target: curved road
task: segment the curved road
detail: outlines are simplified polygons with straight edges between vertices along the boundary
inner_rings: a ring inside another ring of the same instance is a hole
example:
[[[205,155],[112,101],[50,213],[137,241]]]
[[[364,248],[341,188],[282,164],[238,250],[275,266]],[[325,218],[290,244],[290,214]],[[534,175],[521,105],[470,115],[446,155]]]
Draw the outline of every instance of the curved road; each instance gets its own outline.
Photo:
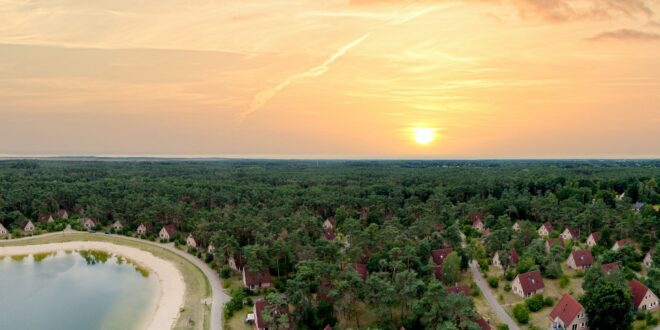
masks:
[[[493,295],[478,268],[477,262],[473,260],[470,264],[470,269],[472,273],[473,278],[475,282],[479,287],[491,308],[502,322],[508,325],[510,330],[518,330],[520,329],[516,322],[509,316]]]
[[[107,236],[113,236],[123,239],[136,241],[154,246],[160,247],[166,249],[183,257],[199,268],[207,278],[212,288],[212,299],[210,323],[210,330],[222,330],[223,327],[222,316],[223,305],[231,299],[224,291],[218,274],[204,262],[192,255],[178,249],[172,244],[163,244],[126,236],[112,234]],[[93,234],[79,231],[67,231],[65,232],[59,232],[8,240],[13,241],[29,240],[37,237],[63,235],[70,233],[83,234],[87,234],[91,236],[100,235],[107,235],[100,233]]]

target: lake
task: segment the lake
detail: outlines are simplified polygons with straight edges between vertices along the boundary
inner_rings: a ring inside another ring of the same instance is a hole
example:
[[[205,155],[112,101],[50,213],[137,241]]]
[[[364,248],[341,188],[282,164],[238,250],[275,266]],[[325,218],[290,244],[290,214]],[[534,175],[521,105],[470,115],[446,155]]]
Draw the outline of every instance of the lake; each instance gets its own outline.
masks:
[[[156,276],[128,262],[124,258],[112,256],[102,252],[83,251],[79,252],[61,252],[51,254],[41,254],[23,257],[4,257],[0,262],[0,330],[40,330],[44,329],[57,330],[81,330],[98,329],[111,330],[137,329],[147,321],[154,311],[159,288]]]

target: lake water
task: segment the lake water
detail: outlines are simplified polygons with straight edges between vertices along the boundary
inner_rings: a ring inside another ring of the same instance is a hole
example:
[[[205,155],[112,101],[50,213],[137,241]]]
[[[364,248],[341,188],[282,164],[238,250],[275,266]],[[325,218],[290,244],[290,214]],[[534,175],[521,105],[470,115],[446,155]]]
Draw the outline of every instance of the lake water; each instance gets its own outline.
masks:
[[[0,330],[67,330],[114,329],[120,330],[136,329],[145,322],[155,309],[155,302],[159,288],[155,275],[151,275],[120,258],[98,253],[72,252],[66,253],[62,251],[52,255],[40,255],[25,257],[24,259],[5,257],[0,261]]]

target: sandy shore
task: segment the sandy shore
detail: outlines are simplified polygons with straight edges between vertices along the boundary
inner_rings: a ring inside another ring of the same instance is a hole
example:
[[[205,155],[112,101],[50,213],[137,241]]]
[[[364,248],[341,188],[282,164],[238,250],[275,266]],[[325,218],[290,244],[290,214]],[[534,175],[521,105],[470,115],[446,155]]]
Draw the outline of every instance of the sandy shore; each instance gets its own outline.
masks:
[[[103,242],[85,241],[79,242],[71,242],[34,245],[0,247],[0,256],[24,255],[71,250],[98,250],[125,257],[150,270],[158,279],[160,292],[156,307],[152,317],[147,318],[145,329],[156,330],[169,329],[173,328],[178,318],[180,309],[184,305],[185,285],[181,272],[170,262],[159,258],[148,252],[136,248]]]

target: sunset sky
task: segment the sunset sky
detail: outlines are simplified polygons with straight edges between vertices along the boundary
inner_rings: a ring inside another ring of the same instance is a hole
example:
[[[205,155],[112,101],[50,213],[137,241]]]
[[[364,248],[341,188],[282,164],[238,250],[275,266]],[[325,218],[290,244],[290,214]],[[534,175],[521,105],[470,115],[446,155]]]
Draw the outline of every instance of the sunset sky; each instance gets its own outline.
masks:
[[[0,0],[0,155],[214,155],[317,158],[525,158],[660,157],[660,0],[434,0],[422,1],[370,0],[93,0]],[[434,134],[431,143],[421,144],[415,135],[422,127]]]

